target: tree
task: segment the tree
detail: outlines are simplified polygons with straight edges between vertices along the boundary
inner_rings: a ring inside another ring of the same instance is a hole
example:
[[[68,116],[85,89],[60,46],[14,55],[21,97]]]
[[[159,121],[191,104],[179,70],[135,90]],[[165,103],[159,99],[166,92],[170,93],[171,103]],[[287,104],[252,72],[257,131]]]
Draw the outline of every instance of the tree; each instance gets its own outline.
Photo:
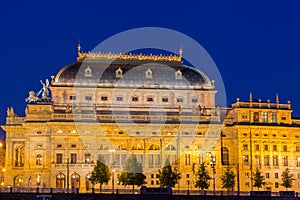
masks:
[[[125,165],[122,172],[118,175],[118,179],[121,184],[125,186],[130,185],[132,185],[134,191],[134,185],[140,186],[147,183],[145,181],[146,177],[143,173],[143,168],[141,164],[142,163],[137,162],[137,159],[135,155],[133,153],[126,161]]]
[[[235,181],[235,175],[232,169],[228,166],[221,177],[222,184],[222,188],[225,188],[229,190],[229,189],[233,190],[234,187],[236,182]]]
[[[94,185],[98,183],[100,184],[100,193],[102,193],[102,186],[105,182],[107,184],[109,182],[111,175],[110,171],[108,166],[104,164],[104,160],[102,156],[100,156],[97,161],[97,163],[93,170],[89,179],[92,183]]]
[[[177,172],[177,170],[176,169],[172,170],[169,159],[166,159],[165,165],[162,170],[163,171],[159,170],[159,175],[160,187],[174,187],[177,183],[180,178],[181,180],[181,173]]]
[[[294,174],[290,174],[290,170],[287,168],[286,168],[281,175],[282,179],[282,181],[281,185],[286,188],[287,191],[288,188],[292,188],[293,184],[293,182],[295,179],[293,178]]]
[[[201,188],[201,190],[206,189],[208,189],[210,185],[209,179],[210,181],[211,177],[209,175],[208,171],[207,171],[205,162],[203,162],[199,167],[198,173],[197,175],[197,179],[195,185],[196,188]]]
[[[254,187],[257,187],[258,191],[263,185],[267,184],[265,182],[265,178],[262,174],[259,168],[257,168],[255,173],[253,173]]]

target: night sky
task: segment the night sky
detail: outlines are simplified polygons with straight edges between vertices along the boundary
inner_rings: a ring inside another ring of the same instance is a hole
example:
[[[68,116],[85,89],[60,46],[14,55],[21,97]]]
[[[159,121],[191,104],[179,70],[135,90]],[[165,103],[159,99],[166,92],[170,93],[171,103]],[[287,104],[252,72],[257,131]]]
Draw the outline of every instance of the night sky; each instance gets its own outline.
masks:
[[[0,31],[1,41],[0,46],[1,68],[0,123],[4,125],[7,107],[13,106],[17,114],[24,115],[24,110],[26,105],[24,100],[28,95],[29,90],[39,91],[40,85],[39,80],[49,78],[54,75],[64,66],[76,60],[77,46],[79,38],[84,51],[92,50],[99,43],[113,35],[126,30],[141,27],[162,27],[176,30],[193,38],[205,48],[219,68],[226,87],[228,104],[233,103],[238,96],[243,100],[248,100],[250,91],[254,92],[253,97],[265,101],[270,98],[274,103],[276,91],[278,92],[280,101],[285,102],[291,99],[294,116],[300,116],[300,95],[299,91],[300,53],[300,5],[299,1],[199,1],[87,1],[72,0],[72,1],[12,1],[1,2],[0,13]]]

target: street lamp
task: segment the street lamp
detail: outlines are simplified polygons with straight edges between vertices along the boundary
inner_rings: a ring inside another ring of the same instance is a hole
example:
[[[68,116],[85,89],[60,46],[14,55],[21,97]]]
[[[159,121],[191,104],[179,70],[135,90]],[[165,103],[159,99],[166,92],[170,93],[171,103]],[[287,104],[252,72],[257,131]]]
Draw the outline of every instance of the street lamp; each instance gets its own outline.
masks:
[[[213,190],[215,194],[216,184],[216,168],[215,170],[216,162],[216,156],[212,154],[209,152],[210,158],[210,165],[213,170]]]
[[[116,151],[115,149],[109,149],[110,154],[111,152],[112,160],[111,166],[112,170],[112,194],[114,194],[114,174],[115,170],[114,165],[115,165],[114,154]]]
[[[112,194],[114,194],[114,174],[116,170],[114,169],[116,168],[112,169]]]

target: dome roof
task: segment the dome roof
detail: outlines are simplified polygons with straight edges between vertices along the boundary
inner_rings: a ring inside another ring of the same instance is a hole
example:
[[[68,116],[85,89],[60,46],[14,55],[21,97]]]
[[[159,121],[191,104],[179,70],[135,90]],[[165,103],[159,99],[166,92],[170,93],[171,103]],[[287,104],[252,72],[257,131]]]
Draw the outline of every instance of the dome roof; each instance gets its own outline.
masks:
[[[111,86],[112,87],[123,86],[130,87],[131,84],[151,85],[170,86],[190,86],[204,88],[209,88],[213,87],[211,82],[207,76],[202,72],[195,68],[183,65],[181,61],[165,61],[129,59],[117,59],[112,62],[112,60],[98,59],[82,59],[77,62],[69,64],[60,70],[52,81],[52,86],[68,85],[71,86],[76,85],[87,86],[96,85],[99,87],[103,86],[107,87]]]

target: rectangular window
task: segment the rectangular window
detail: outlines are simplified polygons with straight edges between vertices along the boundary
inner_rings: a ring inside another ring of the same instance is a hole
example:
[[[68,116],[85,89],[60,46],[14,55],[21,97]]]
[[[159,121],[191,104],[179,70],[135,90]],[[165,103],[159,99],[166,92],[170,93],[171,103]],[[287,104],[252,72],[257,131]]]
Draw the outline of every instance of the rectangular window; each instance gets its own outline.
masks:
[[[165,98],[162,98],[162,102],[168,102],[168,98],[167,97],[163,97]]]
[[[116,97],[116,101],[123,101],[123,97],[119,96],[120,97]]]
[[[286,117],[281,117],[282,120],[286,120]]]
[[[267,112],[262,112],[262,121],[263,123],[267,123],[268,121],[268,116]]]
[[[244,119],[247,119],[247,115],[242,115],[243,120]]]
[[[243,161],[244,165],[249,165],[249,162],[248,155],[244,155],[243,157]]]
[[[298,152],[300,151],[300,146],[296,146],[295,150]]]
[[[245,174],[245,178],[249,178],[249,172],[246,172]]]
[[[154,178],[154,174],[151,174],[151,178]]]
[[[200,166],[203,162],[203,154],[199,154],[198,157],[198,163]]]
[[[132,97],[132,101],[137,102],[138,101],[138,97]]]
[[[154,162],[154,157],[153,159],[154,155],[153,154],[149,154],[148,157],[148,163],[150,168],[153,168]]]
[[[177,102],[182,103],[183,102],[183,98],[177,98]]]
[[[58,164],[62,164],[63,156],[63,154],[59,153],[60,154],[56,154],[56,163]]]
[[[264,145],[264,150],[267,151],[268,151],[268,145]]]
[[[277,145],[273,145],[273,151],[277,151]]]
[[[277,121],[276,112],[272,112],[271,115],[271,123],[276,123]]]
[[[185,154],[185,165],[190,165],[190,154]]]
[[[71,148],[76,148],[76,144],[71,144]]]
[[[300,188],[300,182],[298,182],[297,186],[298,184],[298,188]]]
[[[278,173],[275,173],[274,176],[277,180],[279,176],[278,177]]]
[[[283,166],[288,166],[288,156],[283,156]]]
[[[275,188],[279,188],[279,183],[277,182],[275,182]]]
[[[108,97],[106,96],[101,96],[101,101],[107,101],[108,99]]]
[[[70,98],[70,100],[76,100],[76,96],[75,95],[71,95]]]
[[[244,150],[248,150],[248,145],[246,144],[244,144],[243,147]]]
[[[296,159],[296,166],[299,167],[300,167],[300,156],[297,156]]]
[[[259,149],[259,144],[256,144],[255,146],[255,150],[258,151],[259,151],[260,147]]]
[[[256,166],[260,166],[261,165],[260,162],[260,155],[255,155],[255,162]]]
[[[259,113],[258,112],[254,112],[253,119],[254,122],[258,122],[259,120]]]
[[[147,100],[147,102],[153,102],[153,97],[148,97]]]
[[[85,100],[90,101],[92,100],[92,96],[88,95],[90,96],[85,96]]]
[[[189,174],[186,174],[186,178],[188,179],[190,177]]]
[[[197,103],[198,101],[198,99],[197,98],[193,98],[192,101],[192,103]]]
[[[72,164],[76,164],[77,162],[77,154],[73,153],[71,153],[70,156],[70,163]]]
[[[288,151],[288,149],[287,145],[283,145],[283,151]]]
[[[91,154],[87,153],[89,154],[85,154],[85,163],[87,164],[91,162]]]
[[[250,187],[250,183],[248,182],[246,182],[245,185],[246,188],[249,188]]]
[[[277,155],[273,155],[273,166],[279,166],[278,157]]]
[[[264,155],[264,166],[269,166],[269,155]]]
[[[62,144],[57,144],[57,148],[62,148]]]
[[[269,179],[270,178],[270,174],[268,173],[266,173],[266,178]]]
[[[298,173],[298,179],[300,179],[300,173]]]

